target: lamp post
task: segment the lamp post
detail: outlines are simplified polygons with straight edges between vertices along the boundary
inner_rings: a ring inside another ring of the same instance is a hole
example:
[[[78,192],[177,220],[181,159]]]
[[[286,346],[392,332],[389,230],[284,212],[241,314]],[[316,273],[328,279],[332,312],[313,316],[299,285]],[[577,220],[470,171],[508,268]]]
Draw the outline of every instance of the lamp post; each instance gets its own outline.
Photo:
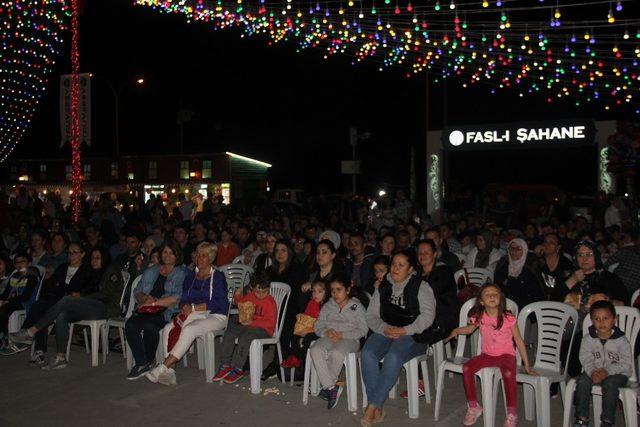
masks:
[[[119,86],[117,90],[111,82],[108,79],[104,78],[103,79],[111,91],[113,96],[114,102],[115,119],[114,120],[115,143],[116,149],[116,158],[120,158],[119,129],[119,110],[120,98],[122,94],[124,89],[127,85],[133,83],[129,79]],[[144,78],[140,77],[135,80],[135,84],[139,85],[143,85],[145,82]],[[96,74],[90,74],[91,77],[96,77]]]

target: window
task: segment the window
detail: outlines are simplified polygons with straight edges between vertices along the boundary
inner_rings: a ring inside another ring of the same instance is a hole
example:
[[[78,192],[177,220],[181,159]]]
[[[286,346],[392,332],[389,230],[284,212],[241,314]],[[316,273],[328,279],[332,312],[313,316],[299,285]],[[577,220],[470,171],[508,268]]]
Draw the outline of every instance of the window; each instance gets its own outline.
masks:
[[[189,161],[187,160],[185,161],[180,161],[180,179],[189,179]]]
[[[111,162],[110,173],[111,179],[117,180],[118,178],[119,173],[118,168],[118,163],[116,162]]]
[[[40,179],[42,180],[46,180],[47,172],[47,165],[45,164],[40,164],[39,167],[40,175]]]
[[[70,181],[72,180],[72,166],[70,165],[66,165],[65,168],[65,180]]]
[[[128,172],[127,176],[128,180],[134,180],[134,173],[132,172]]]
[[[148,177],[150,179],[157,179],[157,162],[155,161],[149,161]]]
[[[86,181],[91,180],[91,166],[90,164],[86,164],[84,165],[83,166],[83,180]]]
[[[202,165],[202,179],[210,179],[212,175],[212,161],[210,160],[203,160]]]

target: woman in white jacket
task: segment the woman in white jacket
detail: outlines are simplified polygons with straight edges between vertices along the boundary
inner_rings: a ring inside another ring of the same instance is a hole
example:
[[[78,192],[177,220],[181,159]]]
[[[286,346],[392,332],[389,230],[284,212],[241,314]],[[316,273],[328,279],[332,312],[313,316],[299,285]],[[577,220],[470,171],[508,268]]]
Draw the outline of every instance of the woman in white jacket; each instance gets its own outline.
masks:
[[[484,268],[494,273],[497,263],[503,258],[505,254],[503,250],[493,248],[493,234],[487,230],[481,230],[475,240],[476,246],[470,250],[464,263],[464,268]]]

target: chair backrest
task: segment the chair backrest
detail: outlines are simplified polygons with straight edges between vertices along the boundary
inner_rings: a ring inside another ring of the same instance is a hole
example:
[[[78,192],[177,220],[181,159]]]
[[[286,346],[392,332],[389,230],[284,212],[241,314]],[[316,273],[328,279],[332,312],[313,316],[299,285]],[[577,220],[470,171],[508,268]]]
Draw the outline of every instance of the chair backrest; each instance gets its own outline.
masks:
[[[253,269],[249,266],[244,265],[240,264],[228,264],[218,268],[224,273],[227,282],[228,290],[229,294],[232,296],[236,289],[243,288],[249,284],[251,276],[253,273]]]
[[[42,274],[39,279],[38,283],[37,287],[38,286],[35,300],[38,301],[40,297],[41,291],[43,287],[43,283],[45,276],[46,275]]]
[[[466,261],[466,255],[465,255],[461,253],[454,253],[462,264]]]
[[[270,295],[275,299],[277,306],[277,319],[276,328],[274,332],[274,337],[279,339],[284,322],[284,319],[291,290],[290,286],[284,283],[280,282],[271,282],[270,287]]]
[[[619,263],[616,263],[609,265],[607,268],[608,271],[613,273],[617,268],[619,265]]]
[[[471,298],[464,303],[460,310],[459,317],[459,327],[463,327],[469,325],[469,313],[475,304],[476,302],[476,298]],[[461,334],[458,338],[455,357],[464,357],[464,352],[465,344],[467,336]],[[517,318],[518,315],[518,309],[517,305],[514,301],[507,298],[506,301],[507,310],[511,311]],[[473,355],[477,355],[481,353],[481,339],[478,331],[477,330],[473,333],[478,335],[477,345],[474,351]]]
[[[130,290],[130,295],[129,302],[126,315],[125,318],[129,318],[133,313],[133,311],[135,307],[136,302],[134,294],[134,291],[142,277],[142,275],[140,275],[136,277],[131,285]],[[124,288],[126,289],[126,285]]]
[[[119,306],[122,307],[127,289],[127,285],[129,281],[130,277],[130,273],[124,270],[120,272],[123,280],[123,287],[120,300],[119,302]]]
[[[231,264],[243,264],[244,257],[243,255],[239,255],[232,260]]]
[[[573,341],[574,333],[578,318],[578,314],[576,310],[570,306],[564,303],[549,301],[540,301],[525,306],[518,316],[518,325],[521,332],[524,335],[528,317],[533,314],[536,318],[537,324],[537,349],[535,359],[534,369],[539,368],[552,370],[564,374],[566,371],[566,365],[563,370],[561,364],[561,355],[562,339],[566,328],[570,329],[571,336],[570,345],[565,351],[569,354]],[[518,366],[520,363],[520,356],[518,352]]]
[[[475,285],[480,286],[488,282],[493,281],[493,274],[490,270],[482,268],[477,268],[466,268],[467,274],[471,283]],[[459,270],[454,273],[454,279],[457,284],[460,277],[463,277],[466,283],[465,268]]]
[[[640,312],[637,308],[624,306],[615,306],[617,319],[616,324],[625,334],[631,345],[632,357],[633,374],[629,381],[634,382],[638,379],[636,362],[633,357],[634,346],[640,331]],[[582,327],[583,331],[583,336],[588,334],[588,329],[592,324],[590,316],[588,314],[584,319]]]

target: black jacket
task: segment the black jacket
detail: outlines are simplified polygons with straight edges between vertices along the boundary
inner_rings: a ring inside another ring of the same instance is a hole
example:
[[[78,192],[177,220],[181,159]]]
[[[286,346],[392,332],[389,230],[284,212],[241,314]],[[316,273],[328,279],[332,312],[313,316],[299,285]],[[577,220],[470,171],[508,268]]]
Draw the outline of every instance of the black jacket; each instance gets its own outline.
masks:
[[[71,279],[68,285],[65,283],[68,269],[69,267],[69,263],[64,263],[55,270],[52,276],[43,283],[43,288],[41,292],[40,298],[44,300],[55,301],[59,300],[64,296],[76,292],[82,292],[85,287],[91,280],[91,276],[90,267],[86,264],[81,265]]]

